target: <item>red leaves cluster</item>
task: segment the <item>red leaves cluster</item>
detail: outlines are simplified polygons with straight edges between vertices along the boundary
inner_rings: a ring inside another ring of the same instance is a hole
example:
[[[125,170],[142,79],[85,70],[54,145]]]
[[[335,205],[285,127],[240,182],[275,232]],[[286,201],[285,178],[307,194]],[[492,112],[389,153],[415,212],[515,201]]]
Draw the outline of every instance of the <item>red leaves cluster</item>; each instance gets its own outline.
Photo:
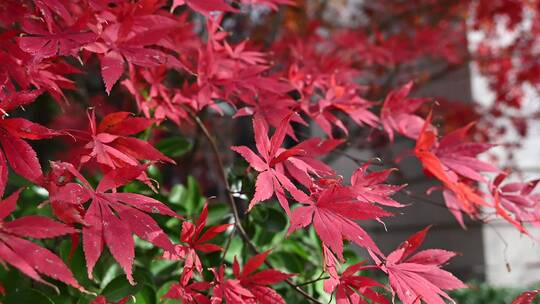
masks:
[[[208,205],[205,204],[199,218],[196,220],[195,225],[187,221],[183,223],[180,237],[180,241],[186,245],[179,244],[175,245],[174,252],[166,252],[164,257],[170,259],[184,259],[184,272],[190,272],[194,270],[201,273],[203,269],[199,256],[197,255],[197,251],[205,253],[213,252],[223,250],[220,246],[206,242],[211,240],[224,231],[231,225],[227,224],[224,224],[211,227],[204,232],[208,215]]]
[[[36,140],[49,138],[62,134],[23,118],[4,118],[0,120],[0,144],[1,148],[0,155],[0,196],[2,196],[6,187],[8,172],[8,162],[13,171],[25,178],[35,183],[39,183],[43,174],[42,169],[36,154],[32,147],[24,140]],[[6,116],[8,111],[24,104],[32,102],[38,95],[31,92],[19,92],[11,96],[5,96],[6,99],[0,103],[0,109]]]
[[[255,273],[256,270],[261,267],[270,252],[269,251],[256,255],[247,261],[241,271],[239,263],[235,260],[233,264],[233,272],[235,279],[223,279],[223,267],[215,271],[216,275],[215,288],[214,286],[212,302],[224,300],[227,303],[258,303],[263,304],[280,303],[285,303],[284,299],[275,291],[267,286],[276,284],[287,279],[293,275],[270,269],[266,269]]]
[[[381,220],[394,214],[384,209],[407,207],[391,198],[405,186],[386,184],[394,169],[371,171],[369,161],[356,168],[348,184],[324,159],[346,141],[354,124],[364,128],[368,148],[374,136],[387,137],[392,144],[398,135],[417,141],[413,152],[428,173],[441,183],[446,204],[462,226],[464,213],[476,219],[482,206],[526,232],[523,222],[540,223],[539,196],[533,192],[538,180],[503,184],[504,172],[492,181],[484,175],[501,171],[478,157],[493,146],[470,139],[471,124],[440,137],[430,115],[424,119],[419,112],[428,99],[413,97],[413,82],[409,82],[381,97],[373,97],[381,87],[359,84],[360,75],[378,76],[385,64],[395,65],[426,54],[455,64],[460,61],[456,38],[435,35],[450,25],[418,26],[408,41],[398,34],[376,32],[373,38],[345,29],[328,36],[319,23],[308,26],[300,41],[297,30],[287,28],[265,43],[229,32],[228,15],[242,12],[251,7],[265,7],[262,12],[276,10],[282,5],[298,5],[293,0],[176,0],[106,1],[10,0],[0,4],[0,130],[0,197],[8,186],[8,170],[48,190],[53,213],[63,224],[44,217],[30,216],[4,221],[14,210],[19,191],[0,203],[0,259],[37,281],[48,284],[41,276],[51,277],[82,290],[65,264],[54,253],[23,238],[47,238],[80,233],[89,277],[106,247],[133,285],[132,269],[135,257],[133,234],[164,250],[164,258],[184,261],[180,281],[172,286],[166,296],[187,303],[284,303],[284,299],[270,286],[288,279],[292,276],[271,268],[258,271],[270,252],[256,254],[241,268],[236,258],[228,274],[223,264],[213,269],[213,281],[196,281],[206,270],[199,255],[223,249],[212,241],[229,227],[229,223],[206,228],[209,207],[205,205],[195,222],[183,221],[178,245],[173,243],[150,214],[181,218],[163,202],[137,193],[121,192],[123,186],[137,179],[154,188],[145,171],[154,162],[176,163],[137,135],[170,121],[180,128],[203,111],[239,117],[251,116],[255,147],[237,146],[230,148],[244,158],[257,175],[248,211],[275,196],[290,220],[289,234],[312,225],[322,244],[323,268],[330,276],[324,286],[341,303],[389,303],[378,290],[385,286],[356,272],[379,269],[388,275],[392,291],[405,303],[445,303],[446,291],[464,287],[463,283],[441,268],[455,253],[434,248],[413,254],[423,242],[427,229],[415,235],[386,257],[361,225],[360,220]],[[40,94],[48,94],[63,108],[72,99],[65,91],[77,88],[70,75],[88,73],[94,65],[101,75],[106,95],[125,97],[120,103],[134,101],[143,118],[118,108],[111,102],[88,111],[88,128],[54,130],[17,116],[20,108],[33,103]],[[51,162],[49,172],[45,176],[36,152],[27,141],[47,139],[65,134],[73,157],[71,162]],[[354,264],[340,272],[345,242],[351,242],[369,251],[377,265]],[[328,138],[304,137],[296,125],[317,125]],[[103,176],[95,189],[80,172],[96,168]],[[520,72],[519,76],[530,80],[538,70]],[[523,303],[535,296],[534,292],[520,297]],[[483,13],[487,4],[480,1],[476,11]],[[487,186],[490,193],[479,191],[481,183]],[[287,136],[295,143],[285,145]],[[499,75],[511,74],[503,68]],[[509,16],[519,21],[513,12]]]
[[[286,135],[286,126],[288,126],[288,118],[280,124],[280,126],[269,140],[268,135],[268,125],[257,116],[253,120],[253,127],[256,146],[259,153],[260,157],[251,150],[244,146],[230,148],[240,154],[259,174],[256,181],[256,190],[248,208],[252,208],[256,203],[269,199],[275,193],[281,205],[286,212],[290,214],[289,205],[285,195],[285,190],[291,194],[296,201],[307,201],[307,196],[303,192],[299,190],[285,174],[284,164],[288,159],[297,155],[307,154],[306,150],[293,148],[285,150],[281,148]]]
[[[465,227],[462,211],[473,218],[479,217],[480,207],[492,208],[496,214],[516,227],[520,232],[528,234],[522,223],[527,222],[537,223],[538,217],[536,206],[537,200],[536,195],[531,194],[538,182],[534,181],[527,183],[513,183],[501,188],[500,185],[508,173],[500,173],[493,181],[489,181],[482,173],[494,173],[501,172],[498,168],[484,161],[478,160],[478,155],[490,149],[492,145],[474,142],[467,140],[467,134],[472,127],[472,123],[445,135],[439,140],[436,133],[431,125],[431,113],[427,119],[417,140],[415,148],[415,155],[422,163],[425,170],[442,183],[445,202],[448,208],[463,227]],[[490,193],[483,193],[475,187],[475,184],[484,184],[490,189]]]
[[[173,299],[177,299],[182,301],[182,303],[191,304],[204,304],[211,303],[207,296],[202,293],[207,290],[211,287],[210,282],[190,282],[191,278],[191,271],[184,271],[180,278],[179,283],[174,283],[169,290],[164,296],[164,298]]]
[[[148,214],[160,214],[175,217],[179,217],[176,213],[159,201],[136,193],[126,193],[108,192],[126,184],[142,174],[146,167],[130,167],[111,171],[105,175],[95,190],[91,186],[88,182],[70,163],[57,163],[55,167],[58,170],[65,170],[81,181],[83,185],[76,183],[68,183],[60,188],[51,199],[70,205],[81,205],[89,200],[91,201],[82,219],[84,225],[82,230],[84,250],[89,278],[92,278],[93,269],[103,250],[105,245],[125,272],[130,283],[135,284],[132,275],[132,268],[134,257],[134,242],[132,236],[134,234],[147,241],[168,251],[174,251],[173,245],[166,234]]]
[[[59,257],[47,249],[22,238],[26,237],[38,239],[51,238],[71,233],[76,233],[77,231],[70,227],[46,217],[40,216],[26,216],[10,221],[4,221],[15,209],[20,192],[19,190],[4,200],[0,202],[0,259],[10,265],[16,268],[29,277],[41,283],[54,287],[53,285],[43,279],[41,275],[47,276],[65,283],[81,290],[84,290],[75,279],[69,269]]]
[[[455,255],[456,253],[438,249],[431,249],[420,251],[413,255],[423,242],[429,227],[428,227],[412,236],[394,251],[381,261],[379,258],[372,254],[372,256],[381,269],[388,274],[391,287],[394,292],[404,304],[414,304],[421,300],[426,303],[445,304],[444,298],[452,300],[443,290],[451,290],[465,287],[464,284],[450,273],[439,268]]]
[[[74,130],[69,130],[82,145],[82,151],[80,157],[80,163],[84,163],[94,160],[109,170],[133,166],[138,166],[141,160],[162,161],[175,162],[164,155],[147,142],[143,140],[128,136],[137,134],[149,128],[155,121],[139,117],[133,117],[131,113],[125,112],[117,112],[109,114],[103,118],[99,124],[96,123],[95,114],[94,110],[88,112],[90,129],[88,133]]]
[[[262,304],[285,303],[281,295],[268,286],[284,281],[293,276],[273,269],[266,269],[255,272],[262,266],[270,252],[267,251],[256,255],[247,261],[242,269],[235,257],[232,267],[234,279],[225,277],[223,265],[217,269],[212,269],[214,276],[214,281],[210,282],[198,281],[200,282],[190,282],[192,273],[189,268],[185,268],[181,276],[179,283],[173,284],[164,298],[179,299],[184,303],[224,303],[234,303],[245,304],[258,303]],[[212,296],[208,299],[202,292],[212,287]]]
[[[323,190],[312,194],[309,201],[303,206],[296,208],[292,214],[291,219],[291,225],[289,229],[289,233],[297,229],[313,224],[315,230],[323,243],[331,249],[339,258],[343,260],[343,239],[349,240],[367,249],[380,253],[380,251],[371,238],[355,221],[377,219],[384,217],[391,216],[392,214],[369,202],[363,202],[357,199],[355,193],[348,188],[340,185],[333,185]]]
[[[540,290],[531,290],[533,291],[528,291],[524,292],[512,301],[512,304],[531,304],[540,292]]]
[[[374,303],[378,303],[385,304],[390,303],[385,297],[373,290],[377,287],[381,288],[384,286],[373,279],[366,276],[354,275],[359,271],[366,271],[374,268],[375,267],[365,266],[363,261],[346,268],[340,276],[335,277],[331,277],[324,282],[324,288],[326,292],[331,293],[336,291],[336,304],[368,303],[367,300],[371,300]]]
[[[412,82],[408,82],[407,84],[396,90],[389,93],[384,101],[381,111],[381,121],[384,129],[392,142],[394,139],[394,132],[396,132],[410,138],[415,139],[417,138],[424,124],[424,120],[420,117],[414,114],[427,100],[424,98],[407,98],[412,88],[413,84]]]

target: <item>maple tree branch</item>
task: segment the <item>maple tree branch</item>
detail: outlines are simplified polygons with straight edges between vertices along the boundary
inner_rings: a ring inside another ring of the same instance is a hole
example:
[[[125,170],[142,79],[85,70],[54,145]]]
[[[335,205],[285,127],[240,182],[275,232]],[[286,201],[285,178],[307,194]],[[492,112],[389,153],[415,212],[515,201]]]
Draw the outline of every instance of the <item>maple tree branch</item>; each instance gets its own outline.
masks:
[[[208,141],[215,157],[219,168],[219,172],[227,192],[228,202],[232,210],[235,223],[234,224],[244,241],[255,254],[259,254],[259,252],[242,225],[237,206],[234,198],[232,194],[233,192],[228,181],[226,169],[220,156],[219,148],[216,141],[199,117],[190,109],[185,108],[193,120],[201,130]],[[285,282],[304,297],[314,303],[319,304],[323,304],[289,279],[288,278]],[[265,265],[270,268],[275,269],[269,261],[264,261]]]
[[[232,237],[233,239],[235,232],[236,234],[236,224],[233,228],[233,232],[232,230],[227,240],[227,242],[223,251],[221,259],[221,264],[223,264],[225,260],[225,258],[230,247],[231,241],[232,243]]]
[[[229,204],[232,210],[236,228],[237,228],[241,235],[244,240],[250,240],[250,239],[240,221],[241,221],[234,197],[233,196],[233,192],[228,181],[226,170],[220,155],[219,149],[216,142],[214,138],[204,124],[197,115],[194,114],[191,110],[186,108],[190,116],[197,125],[204,135],[208,141],[218,164],[220,177],[222,178],[226,191]]]
[[[321,272],[319,276],[315,279],[298,284],[298,286],[304,286],[312,284],[317,282],[321,280],[325,280],[331,278],[328,276],[322,276],[324,275],[324,271],[322,272]]]

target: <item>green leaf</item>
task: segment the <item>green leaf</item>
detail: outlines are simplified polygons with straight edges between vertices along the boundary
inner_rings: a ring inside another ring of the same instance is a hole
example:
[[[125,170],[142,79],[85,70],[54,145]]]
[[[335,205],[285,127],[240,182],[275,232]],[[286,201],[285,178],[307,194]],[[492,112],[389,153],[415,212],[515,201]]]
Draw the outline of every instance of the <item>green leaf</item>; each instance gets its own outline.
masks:
[[[270,244],[273,240],[276,235],[276,234],[270,231],[266,230],[266,228],[262,227],[256,227],[256,230],[255,235],[253,239],[253,242],[259,246],[265,246]]]
[[[122,275],[122,271],[119,265],[113,262],[113,259],[108,255],[109,259],[102,259],[105,257],[100,257],[101,261],[106,261],[107,263],[103,262],[95,264],[98,271],[93,271],[98,274],[100,279],[100,289],[104,288],[114,279]]]
[[[283,251],[285,251],[293,253],[298,255],[302,258],[304,259],[308,259],[313,257],[313,252],[308,251],[305,247],[298,243],[297,241],[289,239],[284,239],[280,244]]]
[[[281,252],[273,252],[269,258],[276,268],[281,269],[285,268],[288,272],[293,273],[301,273],[307,271],[305,268],[305,264],[303,263],[301,258],[294,254],[287,252],[279,251]]]
[[[102,290],[101,295],[106,296],[107,300],[115,302],[119,301],[127,296],[134,295],[140,291],[148,280],[147,276],[140,272],[134,272],[134,278],[137,283],[136,285],[131,285],[126,279],[125,275],[121,275],[115,278]]]
[[[234,261],[234,257],[240,257],[242,252],[243,244],[243,240],[239,237],[233,237],[232,239],[225,257],[225,261],[231,263]]]
[[[95,298],[95,296],[93,296],[85,294],[80,294],[80,296],[77,301],[76,304],[90,304]]]
[[[60,256],[66,263],[69,267],[73,273],[78,282],[88,287],[93,285],[93,282],[89,279],[88,279],[85,259],[81,244],[78,245],[76,249],[70,258],[69,254],[71,250],[72,242],[71,240],[64,240],[60,245],[60,251],[59,249]]]
[[[222,222],[227,215],[230,214],[230,208],[228,204],[217,203],[213,203],[208,205],[208,213],[207,226],[211,226],[216,225]]]
[[[280,232],[284,230],[286,228],[287,222],[284,212],[280,211],[277,210],[273,208],[269,208],[267,211],[267,215],[264,224],[265,222],[265,227],[268,231],[273,232]]]
[[[186,186],[178,184],[173,186],[169,195],[168,199],[169,203],[180,206],[180,207],[184,208],[186,215],[190,217],[197,213],[201,210],[204,203],[205,199],[202,195],[198,184],[196,180],[192,176],[188,176]]]
[[[149,269],[154,277],[160,276],[158,277],[179,277],[181,273],[181,267],[178,267],[178,261],[173,261],[165,259],[158,259],[152,262]]]
[[[8,294],[5,299],[5,304],[19,304],[23,303],[42,304],[55,304],[55,302],[43,293],[34,289],[20,289],[15,291]]]
[[[153,287],[148,284],[143,284],[141,289],[134,295],[134,299],[127,303],[146,304],[155,304],[157,303],[157,299],[156,292]]]
[[[169,157],[174,158],[181,157],[192,149],[193,144],[183,137],[171,137],[162,140],[156,144],[156,148],[164,154]]]
[[[24,275],[19,271],[13,268],[9,267],[8,268],[0,267],[0,281],[3,286],[5,290],[15,290],[19,289],[30,288],[33,284],[30,278]],[[51,287],[46,287],[49,288]]]
[[[163,180],[163,176],[161,172],[158,167],[159,166],[151,165],[147,168],[147,172],[149,176],[149,177],[155,180],[160,184],[161,184]]]

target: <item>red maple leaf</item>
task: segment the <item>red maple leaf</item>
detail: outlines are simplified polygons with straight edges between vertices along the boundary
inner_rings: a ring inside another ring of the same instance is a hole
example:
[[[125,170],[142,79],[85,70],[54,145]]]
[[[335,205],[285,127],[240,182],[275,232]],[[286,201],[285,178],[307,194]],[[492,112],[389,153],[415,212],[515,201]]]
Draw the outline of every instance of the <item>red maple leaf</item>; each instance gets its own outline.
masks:
[[[362,202],[358,201],[354,192],[349,188],[339,185],[331,185],[331,186],[319,192],[313,193],[307,204],[297,208],[293,212],[291,218],[291,225],[288,232],[289,234],[298,229],[313,224],[315,231],[323,243],[329,247],[342,261],[343,259],[343,239],[349,240],[360,246],[375,252],[381,252],[371,238],[355,221],[362,220],[377,219],[384,217],[391,216],[392,214],[370,203]]]
[[[254,295],[247,289],[243,287],[238,279],[230,279],[225,277],[225,269],[223,265],[218,269],[211,269],[214,275],[214,280],[212,283],[213,289],[213,293],[211,299],[211,303],[227,303],[248,304],[252,303],[257,300]]]
[[[263,264],[270,252],[269,250],[260,254],[255,255],[246,262],[242,270],[241,269],[236,257],[233,263],[233,273],[236,279],[239,281],[240,285],[250,292],[255,297],[256,301],[247,301],[244,303],[277,304],[285,303],[284,299],[274,290],[267,285],[271,285],[276,284],[293,276],[274,269],[267,269],[254,273]]]
[[[364,271],[373,269],[373,266],[365,266],[365,261],[352,265],[346,268],[341,275],[336,278],[331,276],[330,278],[324,281],[324,290],[328,293],[336,292],[336,304],[363,304],[372,303],[389,304],[390,302],[382,295],[373,290],[374,287],[385,287],[373,279],[366,276],[354,275],[359,271]]]
[[[29,16],[23,20],[22,28],[26,35],[18,38],[18,46],[24,51],[31,54],[37,58],[46,58],[54,56],[58,54],[63,56],[70,55],[74,55],[80,50],[82,46],[95,40],[96,36],[95,34],[87,30],[87,26],[84,19],[72,26],[64,28],[60,28],[56,23],[51,23],[51,30],[47,30],[47,25],[43,22],[39,22]]]
[[[169,290],[163,297],[164,298],[181,300],[185,304],[210,304],[211,302],[209,298],[203,294],[201,292],[210,288],[211,287],[209,282],[190,282],[192,274],[192,269],[184,269],[180,278],[179,283],[172,284]]]
[[[383,272],[388,273],[390,285],[393,291],[404,304],[414,304],[423,301],[428,304],[445,304],[443,298],[452,300],[444,290],[452,290],[466,287],[466,285],[449,272],[441,269],[441,265],[445,264],[448,260],[455,256],[454,252],[438,249],[431,249],[420,251],[413,255],[423,242],[426,235],[430,227],[428,227],[412,236],[391,253],[382,261],[374,254],[370,254]]]
[[[494,207],[497,214],[517,228],[520,232],[529,235],[522,223],[525,220],[530,221],[537,224],[539,217],[536,207],[538,200],[537,196],[533,195],[529,196],[530,192],[535,188],[538,181],[534,181],[529,184],[519,183],[513,183],[500,187],[500,185],[507,175],[507,173],[503,172],[496,177],[493,183],[489,185],[493,197]],[[510,192],[519,192],[514,194]],[[514,216],[511,215],[513,212]]]
[[[462,227],[466,227],[461,213],[462,211],[474,217],[477,212],[477,205],[487,205],[467,184],[460,181],[463,178],[476,182],[486,182],[485,178],[479,173],[484,172],[498,172],[500,170],[493,166],[477,159],[478,155],[492,147],[492,145],[481,143],[466,141],[466,134],[474,124],[470,124],[446,135],[438,142],[434,131],[430,131],[427,125],[431,120],[431,114],[427,117],[425,130],[420,134],[415,151],[427,170],[444,184],[446,189],[443,192],[445,203]]]
[[[0,202],[0,261],[7,263],[16,268],[29,277],[39,282],[50,286],[56,289],[56,287],[42,278],[40,274],[47,276],[67,284],[83,291],[85,291],[78,283],[69,269],[59,257],[50,251],[22,238],[27,237],[38,239],[51,238],[71,233],[75,233],[76,230],[63,224],[50,219],[46,217],[33,215],[22,217],[8,222],[3,220],[15,210],[17,201],[21,190],[18,190],[6,199]]]
[[[337,175],[332,167],[317,158],[321,156],[326,155],[344,142],[343,140],[331,139],[324,140],[319,138],[310,138],[288,149],[283,161],[284,171],[295,180],[300,183],[309,190],[313,185],[314,180],[319,180],[319,179]],[[282,166],[277,166],[280,171]]]
[[[132,298],[128,296],[129,297],[125,297],[120,300],[115,302],[111,301],[108,301],[106,297],[102,295],[100,295],[95,298],[90,304],[125,304],[129,302]]]
[[[211,12],[221,11],[226,12],[236,12],[239,11],[230,6],[223,0],[173,0],[171,8],[171,12],[175,10],[178,7],[187,4],[191,9],[204,15],[209,16]]]
[[[283,120],[283,117],[289,116],[298,103],[292,98],[279,94],[262,92],[261,96],[247,96],[243,100],[246,106],[237,110],[234,117],[241,117],[253,115],[254,116],[258,116],[270,126],[278,128]],[[298,140],[290,123],[295,122],[306,125],[307,123],[297,113],[293,113],[289,122],[286,133],[287,135],[296,141]]]
[[[152,198],[137,193],[128,193],[106,192],[122,186],[141,175],[145,168],[144,166],[134,167],[126,167],[111,171],[104,176],[95,190],[91,186],[88,182],[72,165],[67,163],[55,162],[54,165],[58,168],[62,168],[75,176],[83,184],[69,183],[59,189],[52,199],[69,204],[79,205],[91,200],[83,218],[84,224],[82,233],[83,237],[83,249],[86,257],[88,276],[92,278],[93,269],[103,250],[105,244],[108,248],[112,255],[123,269],[130,283],[135,285],[132,275],[132,266],[134,258],[134,242],[132,236],[134,234],[151,243],[168,251],[174,252],[174,246],[164,232],[147,213],[164,215],[181,218],[175,212],[162,203]]]
[[[298,189],[279,167],[283,161],[296,154],[304,152],[297,150],[288,150],[280,148],[283,142],[286,134],[286,130],[290,116],[284,119],[270,139],[268,137],[268,127],[264,121],[256,115],[253,119],[253,127],[256,146],[259,156],[246,146],[235,146],[230,149],[240,154],[249,164],[253,168],[260,174],[257,176],[255,193],[249,205],[249,209],[259,202],[269,199],[275,193],[283,209],[290,215],[290,211],[287,199],[285,195],[285,190],[291,194],[295,200],[301,202],[309,200],[307,195]]]
[[[58,191],[65,191],[63,187],[72,182],[76,177],[61,164],[50,162],[51,170],[44,176],[43,181],[40,185],[48,191],[49,195],[49,202],[54,215],[60,220],[65,223],[71,225],[78,223],[84,224],[83,218],[85,210],[83,204],[74,204],[71,202],[76,202],[77,197],[85,197],[85,190],[77,186],[73,187],[74,184],[71,185],[71,194],[72,198],[66,204],[66,199],[58,200],[56,199]]]
[[[25,140],[35,140],[44,139],[63,134],[27,120],[23,118],[4,118],[0,122],[0,144],[1,148],[0,155],[0,196],[3,195],[6,186],[8,173],[7,162],[14,172],[35,183],[38,183],[42,177],[43,172],[35,151]],[[38,96],[29,91],[30,96],[20,95],[13,98],[19,98],[23,99],[25,103],[30,102],[26,98],[32,99]],[[15,105],[5,104],[3,101],[0,105],[5,110],[13,109]],[[18,107],[23,101],[12,99]]]
[[[290,84],[274,75],[269,69],[270,67],[266,58],[267,54],[257,51],[248,50],[246,41],[233,46],[229,45],[225,39],[230,35],[222,29],[220,25],[223,15],[217,17],[207,18],[208,42],[197,50],[198,57],[196,69],[197,73],[196,89],[192,94],[199,110],[208,106],[220,113],[222,112],[221,108],[214,102],[218,99],[223,100],[236,107],[236,100],[240,101],[252,99],[254,95],[260,95],[261,91],[282,95],[294,89]],[[265,76],[265,73],[273,76]]]
[[[348,129],[341,119],[335,114],[336,110],[345,113],[356,122],[360,126],[365,124],[375,128],[378,119],[369,109],[373,103],[364,99],[359,96],[359,90],[356,85],[339,85],[336,81],[334,74],[330,79],[329,87],[326,91],[325,96],[315,104],[306,98],[302,99],[302,110],[313,120],[319,125],[328,136],[333,137],[332,126],[334,125],[343,131],[343,133],[348,134]]]
[[[517,297],[513,300],[511,304],[532,304],[534,300],[540,292],[540,290],[536,289],[538,290],[526,291],[522,293]]]
[[[480,182],[486,182],[485,178],[479,173],[483,172],[497,172],[501,170],[483,161],[477,159],[478,155],[490,149],[494,145],[483,143],[467,141],[467,133],[475,125],[471,123],[448,134],[441,138],[433,153],[438,157],[446,169],[464,177]]]
[[[502,173],[495,177],[494,181],[490,185],[490,189],[492,194],[497,200],[496,208],[498,209],[499,213],[508,212],[514,215],[516,222],[529,223],[535,225],[540,225],[540,208],[537,207],[540,205],[540,195],[537,193],[532,193],[540,181],[537,179],[526,182],[511,182],[501,185],[508,175],[507,171]],[[517,225],[518,228],[522,229],[522,225]]]
[[[62,102],[67,100],[62,89],[75,89],[75,83],[71,80],[65,77],[67,75],[81,73],[78,69],[57,57],[43,58],[34,57],[33,55],[22,50],[12,36],[16,32],[12,31],[0,36],[0,57],[5,64],[0,69],[0,74],[2,78],[0,81],[2,89],[8,89],[14,92],[16,86],[24,91],[28,91],[34,89],[38,91],[46,91],[58,102]]]
[[[185,97],[181,94],[179,90],[173,90],[164,85],[167,70],[166,66],[161,66],[154,68],[149,68],[143,69],[137,68],[133,65],[129,65],[129,78],[122,81],[122,84],[134,97],[140,110],[146,118],[155,118],[159,122],[168,119],[180,126],[181,122],[189,119],[188,113],[182,106],[194,108],[193,100]],[[148,94],[143,94],[143,92],[148,92]]]
[[[149,7],[129,3],[119,6],[117,13],[119,18],[115,16],[100,25],[106,27],[99,31],[98,41],[88,44],[83,48],[90,52],[100,54],[101,72],[105,85],[106,91],[109,95],[112,88],[124,72],[124,62],[144,67],[156,67],[164,64],[174,68],[184,68],[183,64],[174,56],[161,49],[155,48],[172,31],[178,27],[178,22],[171,18],[160,15],[149,13]]]
[[[176,259],[180,258],[185,259],[184,268],[193,268],[199,272],[202,272],[202,265],[199,256],[197,255],[197,251],[205,253],[213,252],[223,250],[220,246],[214,244],[206,243],[231,226],[230,224],[225,224],[213,226],[204,231],[208,216],[208,205],[206,202],[200,215],[195,224],[195,225],[187,221],[183,222],[180,241],[187,244],[187,246],[181,244],[175,245],[175,249],[174,253],[168,252],[164,252],[164,257],[168,259]]]
[[[59,0],[35,0],[31,2],[33,2],[37,9],[43,16],[46,22],[50,32],[56,21],[54,17],[55,14],[59,16],[64,22],[69,23],[73,22],[72,16],[69,11],[63,3]]]
[[[425,170],[441,182],[446,190],[442,193],[445,195],[446,203],[456,218],[462,226],[464,225],[461,215],[462,210],[471,216],[475,215],[479,206],[490,206],[484,199],[477,194],[475,190],[468,185],[460,180],[458,175],[444,165],[443,163],[435,153],[438,142],[437,136],[431,125],[431,112],[427,118],[417,140],[414,152],[416,156],[421,162]]]
[[[77,139],[84,143],[83,154],[80,161],[84,163],[94,159],[100,164],[112,169],[130,166],[138,166],[140,160],[163,161],[174,163],[174,161],[164,155],[145,141],[130,136],[142,132],[154,123],[155,120],[138,117],[134,117],[130,112],[116,112],[106,115],[99,124],[96,123],[95,112],[91,109],[88,114],[90,125],[90,131],[86,132],[75,130],[69,130]]]
[[[29,104],[35,101],[36,98],[44,92],[41,90],[28,90],[14,91],[7,89],[7,86],[2,84],[0,87],[0,114],[3,116],[9,116],[8,112],[12,111],[19,107]]]
[[[42,61],[34,60],[32,59],[25,64],[25,82],[32,85],[41,90],[45,90],[61,105],[67,102],[67,98],[64,94],[63,90],[67,89],[72,90],[76,90],[75,82],[65,77],[68,75],[75,74],[79,74],[80,70],[71,65],[60,60],[51,58],[51,59]]]
[[[358,168],[351,176],[351,188],[356,194],[359,201],[379,204],[392,207],[404,207],[404,206],[391,198],[392,195],[406,186],[407,185],[398,185],[382,184],[395,169],[390,169],[372,172],[368,172],[369,163],[366,163]]]
[[[426,102],[427,100],[423,98],[408,98],[413,83],[409,82],[397,90],[391,91],[387,96],[383,104],[380,114],[382,124],[384,129],[392,142],[394,138],[394,131],[413,139],[417,138],[424,124],[424,120],[413,113],[418,110],[422,104]]]

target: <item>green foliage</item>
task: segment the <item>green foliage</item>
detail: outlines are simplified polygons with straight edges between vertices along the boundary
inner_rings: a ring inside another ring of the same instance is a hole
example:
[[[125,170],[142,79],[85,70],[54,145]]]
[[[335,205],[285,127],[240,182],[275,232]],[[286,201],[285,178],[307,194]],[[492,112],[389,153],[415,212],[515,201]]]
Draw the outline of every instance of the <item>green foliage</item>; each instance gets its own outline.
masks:
[[[8,304],[33,303],[31,304],[54,304],[55,302],[49,297],[45,294],[37,290],[33,289],[20,289],[10,293],[5,299],[5,303]]]
[[[183,137],[170,137],[162,140],[157,143],[155,147],[168,157],[175,158],[181,157],[185,154],[190,151],[193,146],[192,143]]]

